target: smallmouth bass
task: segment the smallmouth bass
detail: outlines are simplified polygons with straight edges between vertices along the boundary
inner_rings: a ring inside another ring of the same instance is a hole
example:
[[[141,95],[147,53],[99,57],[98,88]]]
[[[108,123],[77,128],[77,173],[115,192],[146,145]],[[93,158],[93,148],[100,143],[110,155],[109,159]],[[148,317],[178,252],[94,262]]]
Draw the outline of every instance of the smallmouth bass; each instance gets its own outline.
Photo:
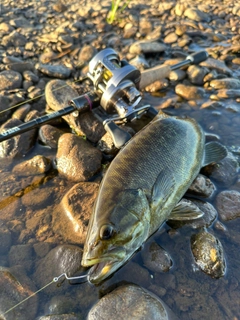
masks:
[[[202,167],[210,163],[219,161],[226,156],[227,152],[224,146],[216,142],[205,143],[205,135],[201,128],[194,119],[168,116],[161,111],[150,123],[134,136],[112,161],[101,183],[98,196],[96,200],[90,221],[82,259],[82,266],[91,268],[89,274],[89,281],[93,283],[99,283],[121,267],[148,238],[159,229],[164,222],[171,217],[184,218],[184,205],[180,200],[194,180]]]

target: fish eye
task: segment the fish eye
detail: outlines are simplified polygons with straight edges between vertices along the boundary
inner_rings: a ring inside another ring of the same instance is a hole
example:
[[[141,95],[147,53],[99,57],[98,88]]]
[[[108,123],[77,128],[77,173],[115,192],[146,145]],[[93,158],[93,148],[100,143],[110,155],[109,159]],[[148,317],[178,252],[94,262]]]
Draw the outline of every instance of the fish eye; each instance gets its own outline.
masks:
[[[111,238],[114,232],[114,229],[112,225],[103,225],[100,230],[100,239],[103,240],[107,240]]]

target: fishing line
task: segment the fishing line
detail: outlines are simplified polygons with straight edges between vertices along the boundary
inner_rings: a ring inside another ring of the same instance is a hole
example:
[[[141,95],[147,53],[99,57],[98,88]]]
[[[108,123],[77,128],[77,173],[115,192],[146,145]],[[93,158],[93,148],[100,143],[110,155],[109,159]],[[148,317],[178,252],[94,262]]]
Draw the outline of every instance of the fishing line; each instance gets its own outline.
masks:
[[[51,281],[47,284],[35,292],[33,293],[29,296],[18,303],[3,313],[2,315],[5,315],[20,305],[25,302],[29,299],[34,296],[38,293],[46,288],[53,283],[54,283],[58,282],[60,278],[65,277],[65,279],[70,280],[76,280],[84,278],[87,278],[87,282],[89,277],[89,275],[88,274],[74,277],[68,277],[66,273],[64,273],[57,277],[54,277],[52,281]]]

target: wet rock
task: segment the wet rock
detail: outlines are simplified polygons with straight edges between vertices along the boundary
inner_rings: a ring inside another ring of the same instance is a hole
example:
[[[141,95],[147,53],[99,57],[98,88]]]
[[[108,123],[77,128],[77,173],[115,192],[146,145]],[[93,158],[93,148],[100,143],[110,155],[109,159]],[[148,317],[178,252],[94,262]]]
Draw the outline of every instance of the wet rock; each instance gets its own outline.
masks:
[[[53,189],[45,187],[46,188],[34,188],[28,192],[23,195],[21,199],[22,200],[22,204],[29,208],[33,208],[35,209],[45,207],[52,204],[53,200]]]
[[[45,173],[50,170],[51,166],[51,161],[45,157],[40,155],[37,155],[37,156],[18,164],[13,168],[12,172],[20,176],[38,175],[41,174]]]
[[[82,253],[82,249],[76,246],[72,245],[60,245],[52,249],[38,264],[34,276],[35,282],[37,283],[38,287],[42,287],[46,284],[46,280],[51,281],[55,277],[59,276],[65,272],[68,276],[73,276],[77,272],[83,270],[81,267]],[[56,294],[56,288],[53,284],[45,289],[45,293],[52,294]],[[62,285],[62,290],[66,289],[69,284],[65,281]]]
[[[160,246],[155,242],[151,242],[153,243],[147,243],[144,245],[144,249],[142,252],[142,256],[145,267],[147,267],[150,271],[155,272],[165,272],[169,271],[173,263],[171,258],[169,254]]]
[[[221,185],[228,186],[232,185],[237,178],[237,174],[239,169],[239,165],[237,160],[231,152],[228,152],[228,155],[224,159],[213,165],[210,165],[202,169],[202,173],[208,176],[215,181],[221,184]]]
[[[39,320],[79,320],[79,317],[72,314],[56,314],[58,315],[53,315],[41,316],[41,317],[37,319]]]
[[[79,54],[79,61],[82,63],[88,63],[96,54],[97,53],[96,48],[91,45],[84,45]]]
[[[10,250],[9,253],[8,258],[9,256],[9,265],[11,266],[20,265],[26,269],[26,270],[30,271],[32,267],[33,263],[33,254],[32,245],[13,245]]]
[[[145,91],[150,92],[156,92],[160,90],[165,89],[168,87],[168,83],[169,84],[167,79],[162,79],[164,80],[158,80],[145,87]]]
[[[227,98],[225,99],[230,98],[235,99],[240,98],[240,89],[221,89],[219,90],[218,91],[217,96],[222,99],[223,98]]]
[[[235,219],[239,217],[240,217],[240,194],[238,191],[232,190],[227,190],[219,193],[216,199],[216,206],[220,217],[223,221],[227,221]]]
[[[97,142],[105,133],[105,131],[101,122],[97,120],[91,112],[86,112],[78,117],[74,117],[73,114],[67,115],[63,117],[63,118],[78,135],[85,135],[89,140],[93,142]],[[46,92],[46,100],[50,108],[56,111],[61,109],[67,106],[70,100],[79,96],[78,92],[64,82],[65,81],[58,80],[52,80],[47,84],[45,92]],[[58,90],[59,87],[62,90]]]
[[[174,220],[168,220],[167,223],[169,225],[173,228],[175,229],[180,228],[185,225],[188,225],[195,229],[198,228],[205,227],[209,227],[217,217],[217,212],[215,208],[210,203],[195,199],[191,199],[191,202],[199,208],[204,214],[201,218],[190,220],[178,220],[180,221]]]
[[[203,88],[195,86],[189,86],[181,84],[178,84],[175,88],[175,90],[176,94],[177,94],[183,98],[187,100],[192,100],[201,99],[203,98],[205,94],[205,90]]]
[[[214,185],[211,181],[211,180],[204,176],[200,174],[199,174],[193,182],[187,192],[188,193],[196,195],[203,197],[211,197],[211,196],[216,189]]]
[[[18,108],[17,109],[12,115],[12,118],[17,119],[22,121],[24,120],[26,116],[29,112],[31,108],[31,105],[29,104],[25,104],[23,105]]]
[[[10,231],[6,226],[3,221],[0,221],[0,255],[3,255],[8,253],[12,243],[12,236]]]
[[[72,299],[72,297],[68,297],[64,295],[56,295],[58,296],[53,296],[47,304],[46,303],[45,310],[45,314],[51,315],[56,317],[58,315],[67,315],[70,309],[71,310],[73,314],[73,312],[79,304],[79,301],[75,300],[77,299]]]
[[[22,78],[21,74],[15,71],[9,70],[8,71],[4,71],[0,72],[0,91],[3,90],[10,90],[18,88],[20,88],[22,83]]]
[[[160,299],[156,299],[151,293],[147,291],[142,288],[135,285],[126,285],[118,288],[113,291],[102,298],[97,304],[93,306],[88,315],[87,320],[93,320],[102,319],[109,320],[114,318],[123,319],[130,319],[140,320],[147,319],[168,320],[168,314],[163,304]]]
[[[23,78],[26,80],[30,81],[34,83],[38,83],[39,79],[39,77],[31,71],[29,71],[25,69],[26,71],[23,72]]]
[[[4,122],[5,121],[9,118],[9,115],[11,114],[11,110],[7,111],[8,108],[9,110],[10,102],[9,104],[9,99],[3,95],[0,95],[0,123]]]
[[[232,78],[226,78],[222,79],[218,79],[212,80],[209,85],[215,89],[240,89],[240,80]]]
[[[226,265],[222,246],[220,242],[216,237],[211,234],[204,231],[199,233],[192,236],[191,239],[191,249],[196,263],[202,271],[208,274],[214,278],[219,278],[225,275],[226,269]]]
[[[20,157],[27,154],[27,153],[31,148],[34,143],[35,139],[35,129],[34,129],[14,137],[0,143],[0,158],[7,158],[12,159],[18,157]],[[1,133],[16,126],[20,126],[23,122],[17,119],[11,119],[5,123],[1,126],[0,131]]]
[[[179,69],[177,70],[171,71],[169,75],[169,80],[174,81],[179,81],[183,80],[186,76],[186,72],[183,70]]]
[[[208,70],[204,68],[197,66],[193,65],[188,68],[187,73],[188,77],[192,84],[199,85],[203,85],[204,80],[203,80],[205,76],[208,72]]]
[[[6,312],[6,311],[32,294],[37,290],[29,278],[18,268],[19,271],[17,273],[16,269],[10,268],[6,268],[0,267],[0,313]],[[30,320],[34,319],[36,314],[38,305],[37,296],[34,296],[23,304],[12,310],[8,313],[4,319],[11,320],[16,320],[14,319],[23,320]]]
[[[84,243],[86,238],[87,230],[89,219],[92,213],[92,208],[98,192],[98,183],[93,183],[88,182],[86,183],[79,183],[75,185],[65,194],[61,202],[58,206],[53,212],[53,219],[52,223],[54,232],[61,235],[65,242],[80,244]]]
[[[163,44],[156,42],[149,42],[139,41],[141,42],[136,42],[130,46],[129,51],[130,53],[135,54],[145,53],[158,52],[162,52],[166,50],[166,46]]]
[[[39,129],[39,137],[42,142],[46,145],[54,149],[57,149],[58,141],[60,137],[64,132],[59,129],[47,124],[46,124]]]
[[[69,77],[71,73],[71,69],[61,65],[53,65],[37,63],[35,66],[35,68],[47,76],[56,78],[65,79],[69,78]]]
[[[210,22],[211,18],[210,17],[207,13],[201,11],[195,8],[189,8],[184,11],[184,16],[185,16],[190,19],[194,21],[198,21],[198,22],[202,21],[206,22]]]
[[[208,58],[208,59],[200,63],[200,66],[203,66],[209,68],[211,70],[215,70],[221,73],[223,73],[229,76],[232,76],[232,72],[233,73],[231,69],[229,69],[223,61],[212,58]]]
[[[58,144],[58,148],[56,158],[56,166],[60,175],[64,177],[69,180],[76,182],[85,181],[92,177],[96,172],[100,170],[101,164],[102,155],[100,151],[92,146],[90,143],[81,138],[69,133],[66,133],[60,137]]]

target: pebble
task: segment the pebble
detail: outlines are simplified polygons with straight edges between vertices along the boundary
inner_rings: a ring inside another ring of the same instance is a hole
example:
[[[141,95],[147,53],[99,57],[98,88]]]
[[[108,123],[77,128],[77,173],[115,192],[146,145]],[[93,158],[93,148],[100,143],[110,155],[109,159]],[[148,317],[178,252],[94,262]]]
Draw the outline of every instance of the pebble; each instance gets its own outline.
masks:
[[[221,242],[213,235],[205,231],[195,234],[191,238],[191,249],[196,263],[202,271],[208,274],[214,278],[219,278],[225,275],[226,269],[226,264],[224,256],[223,248]]]
[[[216,189],[213,183],[212,183],[210,179],[201,174],[199,174],[188,189],[187,193],[193,194],[202,197],[207,197],[205,198],[211,197],[214,192]]]
[[[14,30],[9,34],[3,37],[1,42],[3,46],[9,47],[13,46],[22,47],[27,43],[27,40],[25,36]]]
[[[209,85],[215,89],[240,89],[240,80],[232,78],[223,78],[225,79],[220,79],[212,80]]]
[[[33,129],[22,134],[9,139],[0,143],[0,158],[6,158],[11,159],[21,156],[19,157],[26,155],[33,145],[35,141],[35,129]],[[13,127],[21,125],[23,122],[17,119],[11,119],[6,122],[0,127],[0,132],[13,128]]]
[[[82,138],[69,133],[66,133],[61,136],[58,142],[58,147],[56,157],[56,166],[58,171],[61,176],[69,180],[76,182],[86,181],[94,175],[98,171],[101,169],[101,163],[102,155],[100,151],[92,146],[88,141],[86,141]]]
[[[211,71],[212,69],[232,77],[233,71],[226,66],[225,62],[212,58],[208,58],[208,59],[200,63],[200,66],[203,66],[209,68]]]
[[[10,90],[20,88],[22,84],[22,77],[20,73],[15,71],[10,70],[8,71],[4,71],[0,72],[0,91],[3,90]]]
[[[10,231],[7,227],[3,221],[0,221],[0,254],[1,256],[6,254],[8,253],[12,243],[12,236]]]
[[[197,66],[193,65],[188,67],[187,72],[188,77],[192,84],[199,85],[203,85],[204,81],[204,78],[208,72],[209,71],[205,68],[204,68]]]
[[[35,66],[35,68],[45,75],[56,78],[65,79],[69,78],[69,77],[71,73],[71,69],[68,68],[62,65],[54,65],[37,63]]]
[[[0,303],[0,313],[5,312],[35,292],[36,288],[33,284],[31,280],[25,275],[20,266],[18,266],[18,270],[12,268],[8,268],[0,267],[0,284],[1,288]],[[5,319],[31,320],[35,318],[37,311],[38,303],[37,296],[34,296],[23,304],[9,313]]]
[[[114,318],[123,319],[130,319],[141,320],[148,319],[165,320],[169,319],[168,314],[163,304],[160,299],[156,299],[151,293],[140,287],[132,284],[121,286],[110,293],[106,295],[95,305],[91,309],[88,314],[87,320],[91,320],[104,319],[109,320]]]
[[[142,252],[142,256],[144,264],[150,271],[155,272],[165,272],[169,271],[172,266],[173,263],[171,258],[169,254],[160,246],[155,242],[151,242],[153,243],[147,243],[144,245],[144,249]]]
[[[166,46],[165,45],[158,42],[146,42],[142,41],[140,42],[136,42],[131,45],[129,49],[129,53],[137,55],[143,53],[143,54],[147,53],[151,53],[162,52],[166,50]]]
[[[235,219],[239,217],[240,217],[240,192],[233,190],[227,190],[219,193],[216,199],[216,206],[220,217],[223,221],[227,221]]]
[[[0,112],[3,112],[1,113],[0,114],[0,123],[2,123],[8,119],[11,112],[10,111],[6,111],[9,109],[10,105],[9,100],[6,96],[2,95],[0,95]]]
[[[187,100],[192,100],[201,99],[203,98],[205,94],[205,90],[203,88],[195,86],[189,86],[182,84],[178,84],[175,88],[175,90],[176,94]]]
[[[187,8],[184,12],[184,16],[185,16],[190,19],[194,21],[201,22],[210,22],[210,18],[208,14],[202,11],[195,8]]]
[[[60,137],[64,132],[61,130],[57,128],[47,124],[40,127],[39,132],[39,137],[40,141],[51,148],[56,149],[57,149],[58,143],[58,141]]]
[[[216,164],[210,165],[202,169],[203,174],[207,175],[208,176],[215,181],[221,185],[228,186],[232,185],[237,178],[239,167],[238,161],[237,160],[235,156],[230,152],[228,152],[227,156]]]
[[[61,202],[53,212],[53,229],[56,234],[60,234],[65,243],[84,244],[86,237],[88,222],[91,215],[94,202],[98,192],[98,183],[82,182],[74,185],[64,196]]]
[[[45,157],[41,155],[37,155],[37,156],[25,161],[18,164],[13,167],[12,172],[20,176],[26,176],[37,175],[45,173],[50,170],[51,166],[51,164],[50,160]]]
[[[55,315],[52,315],[42,316],[37,319],[39,320],[79,320],[79,317],[72,314],[59,314]]]
[[[240,98],[240,89],[220,89],[219,91],[218,89],[217,96],[221,99],[225,99],[229,98],[236,99]]]

